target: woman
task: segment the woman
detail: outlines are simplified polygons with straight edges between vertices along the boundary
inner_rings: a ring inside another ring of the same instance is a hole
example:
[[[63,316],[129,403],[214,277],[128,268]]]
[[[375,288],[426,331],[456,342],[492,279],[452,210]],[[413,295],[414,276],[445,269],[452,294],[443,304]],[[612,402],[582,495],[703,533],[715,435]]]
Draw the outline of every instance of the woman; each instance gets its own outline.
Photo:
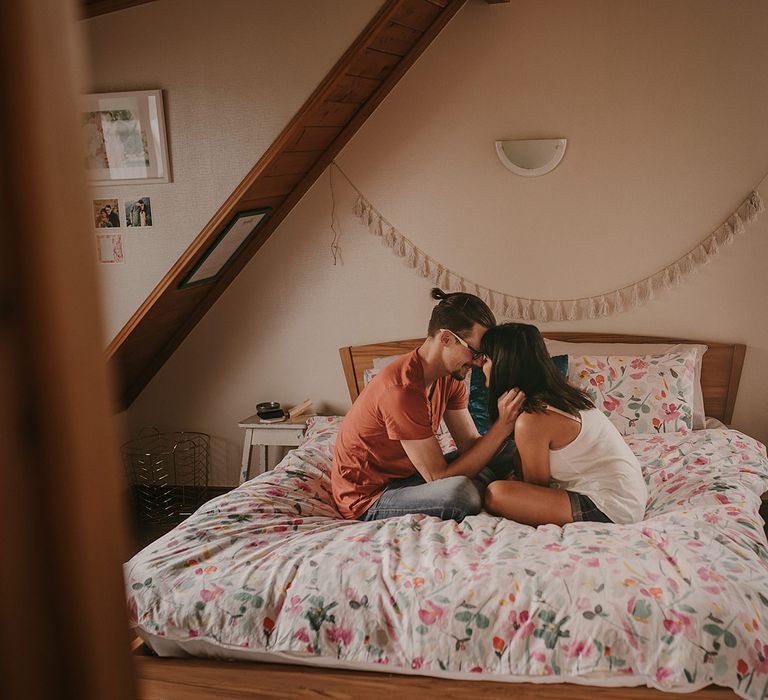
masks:
[[[108,214],[105,207],[99,210],[98,216],[96,220],[96,227],[103,228],[108,227],[112,227],[112,223],[110,222]]]
[[[486,355],[484,370],[489,391],[489,410],[492,420],[496,420],[497,400],[506,391],[514,388],[525,393],[524,412],[517,419],[514,432],[522,481],[494,481],[487,488],[484,506],[492,513],[534,526],[549,523],[560,525],[576,521],[614,522],[624,524],[642,520],[647,499],[647,490],[638,461],[617,430],[584,392],[568,384],[551,360],[541,335],[535,325],[508,323],[489,329],[483,336],[480,348]]]

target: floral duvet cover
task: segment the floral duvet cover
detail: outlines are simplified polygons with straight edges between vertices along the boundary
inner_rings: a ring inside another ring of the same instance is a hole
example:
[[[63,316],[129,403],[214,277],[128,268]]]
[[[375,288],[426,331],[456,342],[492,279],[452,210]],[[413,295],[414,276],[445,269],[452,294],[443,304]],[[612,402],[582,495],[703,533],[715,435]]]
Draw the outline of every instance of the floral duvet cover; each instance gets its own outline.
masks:
[[[301,447],[290,452],[276,468],[207,503],[178,527],[140,552],[124,566],[131,618],[141,636],[162,653],[262,659],[277,655],[293,660],[394,672],[536,682],[573,682],[600,685],[647,685],[663,689],[694,690],[712,683],[732,688],[743,698],[768,698],[768,548],[759,513],[760,494],[768,489],[768,460],[762,444],[733,430],[705,430],[662,435],[636,435],[626,439],[641,461],[650,493],[645,522],[626,526],[585,523],[533,528],[482,513],[457,524],[418,514],[369,523],[342,520],[333,503],[329,478],[333,445],[340,419],[316,419]]]

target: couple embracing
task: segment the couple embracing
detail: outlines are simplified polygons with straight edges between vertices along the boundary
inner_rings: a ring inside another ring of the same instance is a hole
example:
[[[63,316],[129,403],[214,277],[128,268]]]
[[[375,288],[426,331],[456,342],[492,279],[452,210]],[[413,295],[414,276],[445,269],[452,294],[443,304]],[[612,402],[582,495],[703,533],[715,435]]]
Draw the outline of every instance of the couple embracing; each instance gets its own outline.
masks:
[[[551,359],[537,327],[513,322],[497,326],[491,309],[479,298],[469,293],[447,293],[435,288],[431,296],[438,301],[431,314],[427,337],[420,347],[387,365],[362,392],[343,421],[337,440],[332,469],[332,485],[335,502],[344,518],[371,521],[415,512],[458,521],[485,509],[492,514],[533,526],[584,521],[625,524],[642,520],[647,494],[639,463],[614,426],[584,392],[568,384]],[[485,373],[492,426],[481,437],[468,410],[465,378],[475,365]],[[443,419],[458,449],[444,456],[435,435]]]

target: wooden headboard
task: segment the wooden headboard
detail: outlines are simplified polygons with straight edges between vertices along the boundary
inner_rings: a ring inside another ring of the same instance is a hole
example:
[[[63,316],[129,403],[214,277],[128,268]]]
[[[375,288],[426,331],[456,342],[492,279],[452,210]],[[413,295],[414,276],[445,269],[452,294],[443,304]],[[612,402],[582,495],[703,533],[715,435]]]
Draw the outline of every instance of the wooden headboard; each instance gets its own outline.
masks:
[[[662,337],[641,336],[620,334],[558,332],[541,334],[547,338],[570,342],[609,343],[665,343],[704,344],[709,347],[703,358],[701,380],[706,415],[716,418],[725,423],[731,423],[746,347],[742,344],[729,344]],[[417,348],[425,340],[421,338],[339,348],[341,359],[351,399],[355,400],[364,387],[363,372],[372,367],[374,358],[403,354]]]

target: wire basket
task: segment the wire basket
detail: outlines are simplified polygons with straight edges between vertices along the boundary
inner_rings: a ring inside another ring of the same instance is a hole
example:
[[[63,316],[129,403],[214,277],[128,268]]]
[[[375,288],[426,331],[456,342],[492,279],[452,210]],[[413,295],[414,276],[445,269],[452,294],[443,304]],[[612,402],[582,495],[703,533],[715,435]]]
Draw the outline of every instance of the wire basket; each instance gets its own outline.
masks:
[[[156,523],[172,521],[191,514],[207,500],[210,435],[197,432],[177,432],[161,433],[154,428],[141,430],[138,437],[125,443],[122,447],[123,460],[129,481],[133,486],[134,500],[137,517],[143,521]]]

